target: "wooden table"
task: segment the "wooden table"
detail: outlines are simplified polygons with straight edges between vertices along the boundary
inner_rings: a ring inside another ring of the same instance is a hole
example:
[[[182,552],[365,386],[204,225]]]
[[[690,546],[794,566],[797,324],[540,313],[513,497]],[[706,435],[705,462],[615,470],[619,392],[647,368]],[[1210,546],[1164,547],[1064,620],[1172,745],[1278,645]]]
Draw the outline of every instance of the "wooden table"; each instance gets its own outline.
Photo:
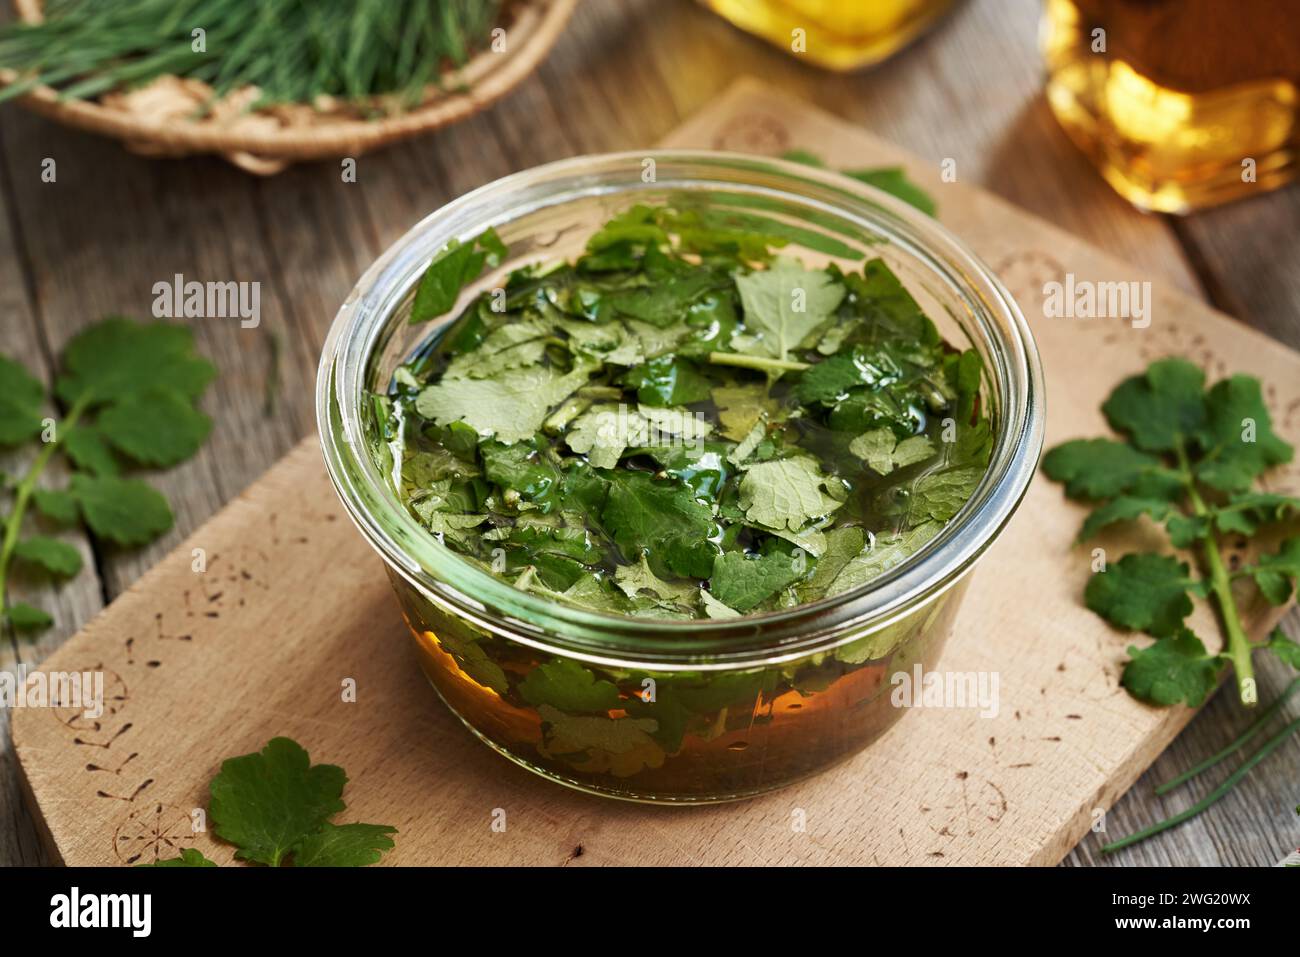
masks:
[[[197,458],[157,479],[177,513],[174,531],[147,548],[126,552],[72,534],[89,567],[41,603],[56,614],[57,624],[34,641],[0,638],[0,668],[38,662],[313,428],[313,382],[319,349],[336,309],[364,268],[417,218],[469,189],[513,171],[573,154],[650,146],[743,73],[759,76],[933,160],[956,159],[958,178],[974,182],[1173,282],[1291,346],[1300,349],[1300,279],[1294,238],[1300,234],[1300,186],[1183,219],[1142,215],[1113,194],[1058,128],[1043,100],[1035,0],[970,0],[936,31],[876,71],[846,77],[823,72],[742,33],[687,0],[589,0],[539,73],[495,108],[450,129],[360,158],[355,183],[343,183],[337,163],[300,166],[270,180],[253,179],[217,160],[154,161],[128,155],[117,143],[60,128],[11,106],[0,112],[0,348],[50,375],[54,357],[74,331],[104,314],[149,315],[153,284],[181,272],[187,280],[261,280],[263,320],[257,329],[241,329],[235,320],[198,320],[200,347],[222,371],[206,402],[217,424]],[[1300,742],[1292,740],[1209,813],[1138,847],[1103,861],[1091,836],[1072,852],[1067,863],[1271,865],[1300,839],[1300,821],[1288,828],[1263,811],[1300,780]],[[1230,695],[1220,693],[1111,813],[1107,830],[1119,835],[1163,817],[1205,793],[1195,785],[1175,801],[1153,798],[1151,786],[1225,744],[1244,722]],[[0,865],[48,863],[20,794],[7,733],[0,740]],[[1288,677],[1280,667],[1264,667],[1262,698],[1275,694]],[[42,161],[57,161],[57,182],[41,182]],[[22,463],[0,460],[10,474]]]

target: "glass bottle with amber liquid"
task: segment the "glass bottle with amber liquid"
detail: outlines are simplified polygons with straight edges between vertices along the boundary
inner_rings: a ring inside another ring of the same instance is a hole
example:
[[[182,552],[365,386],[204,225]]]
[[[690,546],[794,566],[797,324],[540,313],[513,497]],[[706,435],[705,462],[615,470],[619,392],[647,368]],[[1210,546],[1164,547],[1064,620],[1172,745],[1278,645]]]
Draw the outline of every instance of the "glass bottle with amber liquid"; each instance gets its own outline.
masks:
[[[847,71],[872,65],[890,56],[924,32],[955,4],[955,0],[700,0],[704,4],[736,25],[810,61],[829,69]]]
[[[1296,176],[1300,133],[1300,0],[1046,0],[1041,38],[1048,72],[1047,97],[1051,108],[1071,137],[1089,154],[1113,187],[1138,207],[1179,214],[1283,185]]]

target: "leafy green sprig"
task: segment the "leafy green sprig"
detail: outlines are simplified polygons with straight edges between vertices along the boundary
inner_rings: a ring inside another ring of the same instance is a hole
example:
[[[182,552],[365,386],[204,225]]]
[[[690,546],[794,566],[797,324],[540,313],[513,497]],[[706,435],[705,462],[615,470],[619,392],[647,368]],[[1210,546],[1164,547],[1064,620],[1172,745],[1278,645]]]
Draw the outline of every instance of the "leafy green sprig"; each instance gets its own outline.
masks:
[[[347,808],[341,796],[348,779],[342,768],[330,764],[311,764],[308,752],[292,739],[277,736],[260,751],[226,760],[210,785],[210,816],[216,836],[236,846],[236,859],[275,868],[287,862],[297,867],[353,867],[374,864],[394,846],[392,826],[359,823],[333,824],[330,819]],[[163,867],[211,867],[216,865],[195,848],[185,848],[179,857],[139,865]]]
[[[1277,629],[1261,643],[1246,635],[1232,582],[1251,578],[1268,603],[1280,606],[1290,599],[1300,567],[1300,537],[1284,537],[1278,550],[1231,570],[1221,548],[1225,535],[1248,539],[1300,512],[1300,497],[1257,489],[1256,482],[1271,468],[1291,461],[1293,448],[1274,433],[1257,378],[1236,374],[1207,388],[1203,371],[1185,359],[1169,358],[1152,363],[1144,373],[1121,382],[1102,406],[1108,422],[1124,439],[1071,440],[1049,451],[1042,464],[1047,476],[1064,483],[1067,496],[1094,504],[1079,533],[1080,542],[1115,524],[1147,518],[1163,524],[1173,547],[1194,552],[1193,564],[1161,552],[1128,554],[1096,573],[1085,588],[1085,605],[1116,626],[1149,634],[1156,640],[1146,647],[1130,646],[1121,682],[1132,696],[1152,704],[1199,706],[1217,686],[1225,667],[1233,668],[1239,700],[1251,707],[1257,700],[1252,655],[1260,650],[1300,670],[1300,646]],[[1279,729],[1205,797],[1181,813],[1103,847],[1107,853],[1137,843],[1193,817],[1222,798],[1252,769],[1300,728],[1300,718]],[[1298,677],[1231,745],[1156,789],[1162,795],[1229,759],[1256,738],[1300,686]],[[1194,609],[1194,596],[1211,600],[1224,634],[1223,651],[1212,654],[1184,622]]]
[[[1070,440],[1048,452],[1042,466],[1050,478],[1065,483],[1067,495],[1096,504],[1080,532],[1081,541],[1116,523],[1147,517],[1164,523],[1173,546],[1194,550],[1201,560],[1199,573],[1175,557],[1153,553],[1128,554],[1092,578],[1084,593],[1088,607],[1118,627],[1146,632],[1158,640],[1146,648],[1131,647],[1122,682],[1134,696],[1156,704],[1200,704],[1217,683],[1221,667],[1231,664],[1242,703],[1253,706],[1257,699],[1251,654],[1262,647],[1295,665],[1300,647],[1277,631],[1266,643],[1254,644],[1246,634],[1232,587],[1234,579],[1253,578],[1267,601],[1278,606],[1290,598],[1300,566],[1300,537],[1285,538],[1278,551],[1230,572],[1220,544],[1224,534],[1251,538],[1263,527],[1300,511],[1300,498],[1256,489],[1256,480],[1270,468],[1291,461],[1293,448],[1274,433],[1258,380],[1246,375],[1231,376],[1206,390],[1204,372],[1187,360],[1171,358],[1154,362],[1145,373],[1122,382],[1102,406],[1107,420],[1125,439]],[[1211,654],[1184,623],[1193,608],[1192,596],[1209,596],[1214,602],[1226,638],[1223,653]]]
[[[142,546],[170,528],[173,518],[165,498],[144,481],[121,474],[129,466],[170,467],[195,454],[209,433],[212,421],[194,406],[215,374],[214,366],[194,352],[191,331],[181,326],[110,318],[76,334],[63,352],[60,374],[51,397],[42,383],[14,359],[0,355],[0,446],[17,446],[37,441],[42,444],[24,474],[14,483],[0,541],[0,622],[18,631],[38,630],[53,623],[49,614],[28,604],[8,600],[7,587],[11,570],[18,565],[64,579],[80,572],[81,555],[72,545],[47,535],[24,535],[24,520],[31,505],[54,525],[68,526],[82,520],[94,535],[120,546]],[[38,486],[53,457],[62,452],[72,470],[67,486],[59,490]],[[56,402],[64,410],[57,419],[46,412]]]

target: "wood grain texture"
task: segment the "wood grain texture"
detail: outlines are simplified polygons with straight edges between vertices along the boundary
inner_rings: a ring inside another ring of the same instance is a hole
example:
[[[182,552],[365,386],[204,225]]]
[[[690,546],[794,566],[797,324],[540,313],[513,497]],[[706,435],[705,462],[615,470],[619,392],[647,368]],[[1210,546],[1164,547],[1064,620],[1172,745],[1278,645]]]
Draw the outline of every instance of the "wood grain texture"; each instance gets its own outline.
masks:
[[[47,663],[54,670],[104,669],[118,695],[102,721],[88,722],[65,709],[17,712],[13,735],[23,769],[63,860],[77,864],[134,863],[194,843],[218,860],[230,860],[230,850],[189,832],[189,810],[203,804],[203,787],[224,754],[254,749],[276,733],[295,736],[320,758],[345,765],[355,781],[348,804],[360,818],[394,823],[403,835],[388,863],[632,864],[1054,864],[1191,720],[1189,708],[1156,709],[1137,704],[1117,684],[1129,636],[1114,632],[1078,603],[1092,555],[1071,545],[1082,511],[1039,475],[1019,512],[976,572],[942,662],[945,671],[997,673],[1001,691],[996,717],[967,710],[916,710],[864,753],[812,780],[729,807],[672,810],[603,802],[530,777],[483,749],[439,706],[419,675],[379,565],[331,499],[315,442],[310,440],[168,557]],[[1114,320],[1075,322],[1047,317],[1041,306],[1042,282],[1065,273],[1100,281],[1127,278],[1132,268],[991,196],[964,186],[947,189],[941,218],[995,266],[1021,302],[1041,346],[1048,385],[1048,442],[1102,429],[1098,406],[1116,378],[1163,354],[1190,354],[1216,373],[1247,368],[1265,380],[1281,434],[1300,439],[1300,355],[1279,348],[1261,353],[1266,341],[1158,281],[1149,330]],[[668,145],[723,148],[764,140],[771,152],[806,143],[838,166],[857,155],[873,165],[901,164],[928,189],[938,187],[938,173],[893,147],[768,87],[748,81],[671,135]],[[1251,632],[1260,637],[1277,616],[1243,590]],[[1115,554],[1153,537],[1140,530],[1101,540]],[[1277,488],[1300,488],[1300,465],[1271,476]],[[496,807],[512,822],[499,842],[487,828]],[[189,555],[196,544],[209,554],[208,570],[196,574]],[[1212,614],[1202,606],[1192,621],[1199,632],[1213,634]],[[1260,813],[1286,820],[1292,808],[1276,799]],[[342,700],[341,682],[356,680],[358,702]],[[796,811],[807,817],[806,833],[789,827]],[[1080,349],[1095,357],[1095,366],[1079,369]]]
[[[220,325],[200,330],[202,347],[218,358],[224,377],[207,406],[219,423],[218,434],[196,460],[166,479],[177,513],[177,529],[152,548],[135,552],[96,551],[104,595],[110,600],[311,428],[310,383],[323,334],[341,299],[370,260],[413,222],[455,195],[516,169],[583,151],[642,147],[657,141],[745,73],[756,75],[903,145],[935,167],[945,158],[957,160],[958,182],[982,186],[1130,262],[1136,274],[1165,276],[1180,290],[1204,290],[1217,305],[1295,345],[1299,297],[1290,249],[1300,228],[1298,187],[1178,222],[1138,214],[1112,193],[1056,127],[1043,102],[1035,40],[1038,0],[978,0],[964,4],[938,29],[880,68],[850,77],[825,73],[740,32],[688,0],[627,0],[583,4],[556,49],[535,76],[491,110],[434,135],[359,158],[357,183],[343,184],[336,163],[304,165],[266,182],[240,176],[214,160],[147,161],[124,154],[115,144],[55,126],[11,107],[0,112],[0,160],[5,218],[3,347],[28,357],[32,334],[44,340],[38,366],[78,328],[107,311],[147,314],[151,284],[178,271],[197,279],[254,279],[263,282],[263,324],[255,331]],[[1300,771],[1300,747],[1288,746],[1254,772],[1216,812],[1106,862],[1265,863],[1280,838],[1296,842],[1296,828],[1261,824],[1258,811],[1292,785]],[[1178,805],[1151,797],[1150,787],[1226,741],[1241,718],[1221,694],[1110,814],[1118,831],[1156,819]],[[14,795],[5,736],[0,739],[0,865],[39,862],[37,839]],[[60,607],[60,625],[35,645],[7,646],[36,661],[85,619],[102,594],[95,570],[86,570],[74,586],[85,595],[83,611]],[[39,161],[49,155],[59,160],[60,183],[40,184]],[[273,413],[266,414],[267,374],[278,365],[280,383]],[[1093,862],[1096,856],[1083,848],[1070,861]]]

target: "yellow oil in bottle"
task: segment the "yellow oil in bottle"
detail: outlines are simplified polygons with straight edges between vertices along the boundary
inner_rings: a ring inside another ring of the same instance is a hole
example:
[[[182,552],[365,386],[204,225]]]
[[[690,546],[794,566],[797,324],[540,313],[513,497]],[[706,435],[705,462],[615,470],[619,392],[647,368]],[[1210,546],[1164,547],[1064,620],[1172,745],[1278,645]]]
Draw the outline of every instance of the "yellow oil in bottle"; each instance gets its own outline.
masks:
[[[955,0],[701,0],[704,4],[738,26],[782,48],[827,68],[844,71],[865,67],[885,59],[922,33],[953,6]]]
[[[1045,0],[1042,42],[1048,72],[1047,99],[1063,127],[1094,161],[1113,188],[1139,207],[1178,214],[1280,186],[1296,176],[1300,129],[1300,0]]]

